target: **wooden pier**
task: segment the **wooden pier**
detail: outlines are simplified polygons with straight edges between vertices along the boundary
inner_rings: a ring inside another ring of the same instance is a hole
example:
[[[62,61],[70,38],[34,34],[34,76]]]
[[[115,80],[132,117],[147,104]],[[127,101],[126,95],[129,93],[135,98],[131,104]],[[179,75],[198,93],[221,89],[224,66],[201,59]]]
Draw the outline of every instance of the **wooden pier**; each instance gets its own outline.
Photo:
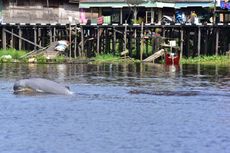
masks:
[[[0,31],[1,37],[0,48],[6,49],[7,48],[14,48],[18,50],[26,50],[30,51],[35,50],[35,51],[46,47],[53,42],[60,40],[68,40],[70,44],[67,55],[74,58],[81,56],[91,57],[97,54],[104,54],[106,53],[120,55],[125,52],[127,56],[141,60],[146,58],[163,48],[161,44],[170,40],[176,40],[177,45],[180,49],[180,54],[185,57],[207,55],[221,55],[226,54],[226,52],[230,50],[230,28],[230,24],[201,24],[197,25],[193,24],[176,24],[172,25],[168,24],[165,25],[157,24],[129,25],[125,24],[120,25],[116,24],[108,25],[86,25],[54,24],[38,24],[32,23],[28,24],[22,23],[17,24],[15,23],[2,23],[0,26]]]

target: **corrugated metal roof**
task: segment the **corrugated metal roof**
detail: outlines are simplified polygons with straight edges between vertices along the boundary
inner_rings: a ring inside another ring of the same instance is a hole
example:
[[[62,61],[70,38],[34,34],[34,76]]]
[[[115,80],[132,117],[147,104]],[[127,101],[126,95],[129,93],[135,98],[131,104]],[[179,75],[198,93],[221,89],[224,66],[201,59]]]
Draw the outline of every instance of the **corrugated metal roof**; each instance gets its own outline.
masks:
[[[212,0],[173,0],[149,0],[149,2],[146,2],[139,5],[141,7],[145,7],[149,8],[153,7],[158,8],[168,7],[171,8],[175,8],[194,7],[206,7],[213,6],[213,4]],[[123,0],[80,0],[80,3],[79,8],[93,8],[104,7],[119,8],[128,7],[128,4]]]
[[[213,0],[150,0],[148,1],[155,2],[168,2],[173,3],[178,2],[176,3],[185,2],[213,2]],[[81,3],[88,2],[94,3],[103,2],[125,2],[125,0],[80,0]]]
[[[194,3],[188,2],[180,2],[182,3],[177,3],[175,4],[175,8],[179,8],[177,9],[181,8],[192,7],[205,7],[203,8],[213,6],[213,3],[209,2],[192,2]]]

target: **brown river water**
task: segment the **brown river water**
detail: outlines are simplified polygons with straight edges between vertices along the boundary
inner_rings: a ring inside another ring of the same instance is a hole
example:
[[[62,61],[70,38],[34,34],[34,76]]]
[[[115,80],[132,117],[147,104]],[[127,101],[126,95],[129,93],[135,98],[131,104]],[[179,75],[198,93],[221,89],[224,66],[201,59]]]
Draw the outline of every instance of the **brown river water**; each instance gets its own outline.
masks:
[[[0,64],[0,153],[7,153],[125,153],[204,153],[229,152],[230,148],[230,66],[182,65],[178,67],[152,64],[80,64],[76,65],[54,64],[43,64],[39,65],[33,64]],[[70,96],[46,94],[30,95],[15,95],[13,92],[13,86],[15,81],[22,78],[39,77],[50,79],[68,85],[74,94]]]

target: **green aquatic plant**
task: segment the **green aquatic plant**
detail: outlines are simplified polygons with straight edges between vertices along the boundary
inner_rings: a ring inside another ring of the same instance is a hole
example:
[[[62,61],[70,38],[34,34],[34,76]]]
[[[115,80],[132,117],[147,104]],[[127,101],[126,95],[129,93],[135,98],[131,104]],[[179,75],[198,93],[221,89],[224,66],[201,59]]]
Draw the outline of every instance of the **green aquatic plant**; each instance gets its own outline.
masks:
[[[121,60],[121,57],[115,55],[109,54],[100,54],[102,55],[98,55],[94,58],[96,62],[117,62]]]
[[[66,59],[66,57],[61,55],[56,57],[55,57],[53,61],[56,63],[64,63]]]
[[[45,57],[41,55],[39,56],[37,56],[36,59],[37,63],[42,64],[48,63],[47,62],[47,61],[46,57]]]
[[[5,50],[3,49],[1,49],[0,52],[0,59],[3,55],[4,56],[8,55],[12,57],[12,59],[20,59],[20,57],[26,54],[26,51],[13,49],[14,48],[10,48]]]
[[[136,60],[127,56],[126,57],[122,57],[117,55],[109,54],[100,54],[102,55],[98,55],[92,59],[97,63],[100,62],[107,63],[105,62],[114,63],[118,63],[129,62],[133,62],[137,63],[141,61],[137,60]]]
[[[219,56],[213,55],[215,56],[204,56],[196,57],[182,58],[181,61],[182,64],[230,64],[230,58],[229,56],[221,55],[217,55]]]

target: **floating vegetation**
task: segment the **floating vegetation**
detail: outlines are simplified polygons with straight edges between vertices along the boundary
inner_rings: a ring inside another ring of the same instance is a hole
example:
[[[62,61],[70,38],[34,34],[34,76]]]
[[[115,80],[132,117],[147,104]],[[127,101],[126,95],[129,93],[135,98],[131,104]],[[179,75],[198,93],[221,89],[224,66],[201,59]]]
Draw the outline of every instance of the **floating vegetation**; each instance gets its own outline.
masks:
[[[181,61],[182,64],[230,64],[230,57],[228,56],[220,55],[218,56],[204,56],[196,57],[182,58]]]

